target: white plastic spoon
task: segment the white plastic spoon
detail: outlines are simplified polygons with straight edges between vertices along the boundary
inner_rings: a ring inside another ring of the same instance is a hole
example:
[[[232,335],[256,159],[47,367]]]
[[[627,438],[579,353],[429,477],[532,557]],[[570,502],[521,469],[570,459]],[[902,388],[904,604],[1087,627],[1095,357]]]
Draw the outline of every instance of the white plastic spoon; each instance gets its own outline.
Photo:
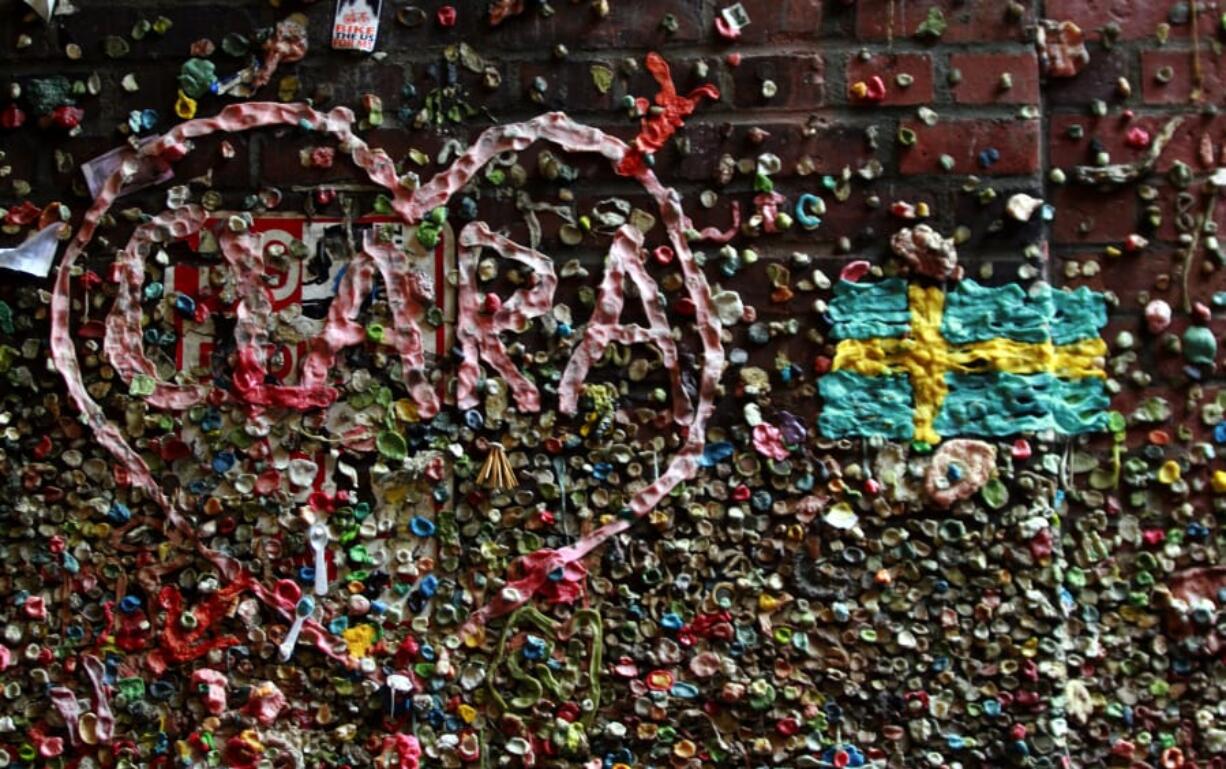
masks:
[[[313,612],[315,608],[315,602],[311,597],[303,595],[298,601],[295,608],[295,619],[279,648],[280,659],[287,662],[292,655],[302,628],[306,620]]]
[[[309,543],[314,552],[314,593],[318,596],[326,595],[328,591],[328,586],[326,557],[326,550],[330,537],[326,525],[322,523],[314,523],[309,530]]]

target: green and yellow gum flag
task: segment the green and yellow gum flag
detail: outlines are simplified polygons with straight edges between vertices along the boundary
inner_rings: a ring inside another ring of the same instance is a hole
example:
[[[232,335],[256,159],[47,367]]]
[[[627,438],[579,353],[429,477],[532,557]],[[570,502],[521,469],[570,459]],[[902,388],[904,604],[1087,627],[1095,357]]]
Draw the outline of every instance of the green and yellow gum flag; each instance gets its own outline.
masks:
[[[1104,389],[1106,344],[1098,334],[1107,321],[1103,295],[1083,287],[1071,292],[1041,286],[1029,295],[1017,284],[989,288],[967,279],[946,294],[940,288],[909,285],[900,278],[874,283],[839,282],[829,309],[833,337],[839,340],[831,372],[818,381],[824,405],[818,424],[821,434],[831,438],[876,436],[937,444],[942,437],[967,436],[1002,437],[1020,433],[1050,431],[1067,435],[1106,430],[1109,399]]]

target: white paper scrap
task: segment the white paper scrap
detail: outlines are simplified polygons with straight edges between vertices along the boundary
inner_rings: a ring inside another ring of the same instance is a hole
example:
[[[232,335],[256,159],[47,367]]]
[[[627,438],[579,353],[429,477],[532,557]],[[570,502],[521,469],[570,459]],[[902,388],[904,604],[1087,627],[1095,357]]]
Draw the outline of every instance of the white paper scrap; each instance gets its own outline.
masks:
[[[63,223],[58,221],[46,227],[15,248],[0,248],[0,267],[46,278],[55,258],[59,242],[58,235]]]

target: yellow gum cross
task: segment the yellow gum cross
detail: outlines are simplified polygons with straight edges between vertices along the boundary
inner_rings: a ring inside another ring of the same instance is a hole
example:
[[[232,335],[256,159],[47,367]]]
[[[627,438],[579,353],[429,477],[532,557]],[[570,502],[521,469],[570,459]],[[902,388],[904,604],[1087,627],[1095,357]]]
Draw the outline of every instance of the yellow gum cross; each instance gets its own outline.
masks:
[[[1048,372],[1066,378],[1106,377],[1099,363],[1106,353],[1106,344],[1100,337],[1057,346],[1051,342],[1030,343],[1001,338],[961,345],[950,345],[940,333],[945,296],[941,289],[910,286],[908,292],[911,319],[909,336],[902,338],[849,339],[838,342],[833,370],[844,370],[870,377],[901,373],[909,376],[914,398],[914,438],[934,445],[941,440],[933,426],[948,391],[946,374],[981,374],[1000,372],[1022,375]]]

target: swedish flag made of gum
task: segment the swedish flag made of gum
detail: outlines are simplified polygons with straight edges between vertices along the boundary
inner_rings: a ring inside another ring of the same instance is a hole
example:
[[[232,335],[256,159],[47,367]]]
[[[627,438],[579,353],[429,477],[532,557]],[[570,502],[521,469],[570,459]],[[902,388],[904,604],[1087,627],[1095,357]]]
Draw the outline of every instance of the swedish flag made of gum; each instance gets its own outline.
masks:
[[[1029,295],[1017,284],[986,288],[971,280],[963,280],[949,292],[892,279],[876,283],[839,282],[829,309],[833,337],[839,340],[831,372],[818,381],[824,404],[818,427],[829,438],[877,436],[936,444],[943,437],[962,435],[1001,437],[1026,432],[1084,433],[1105,430],[1109,399],[1104,389],[1106,344],[1098,334],[1107,321],[1103,295],[1083,287],[1075,291],[1058,291],[1044,285]]]

